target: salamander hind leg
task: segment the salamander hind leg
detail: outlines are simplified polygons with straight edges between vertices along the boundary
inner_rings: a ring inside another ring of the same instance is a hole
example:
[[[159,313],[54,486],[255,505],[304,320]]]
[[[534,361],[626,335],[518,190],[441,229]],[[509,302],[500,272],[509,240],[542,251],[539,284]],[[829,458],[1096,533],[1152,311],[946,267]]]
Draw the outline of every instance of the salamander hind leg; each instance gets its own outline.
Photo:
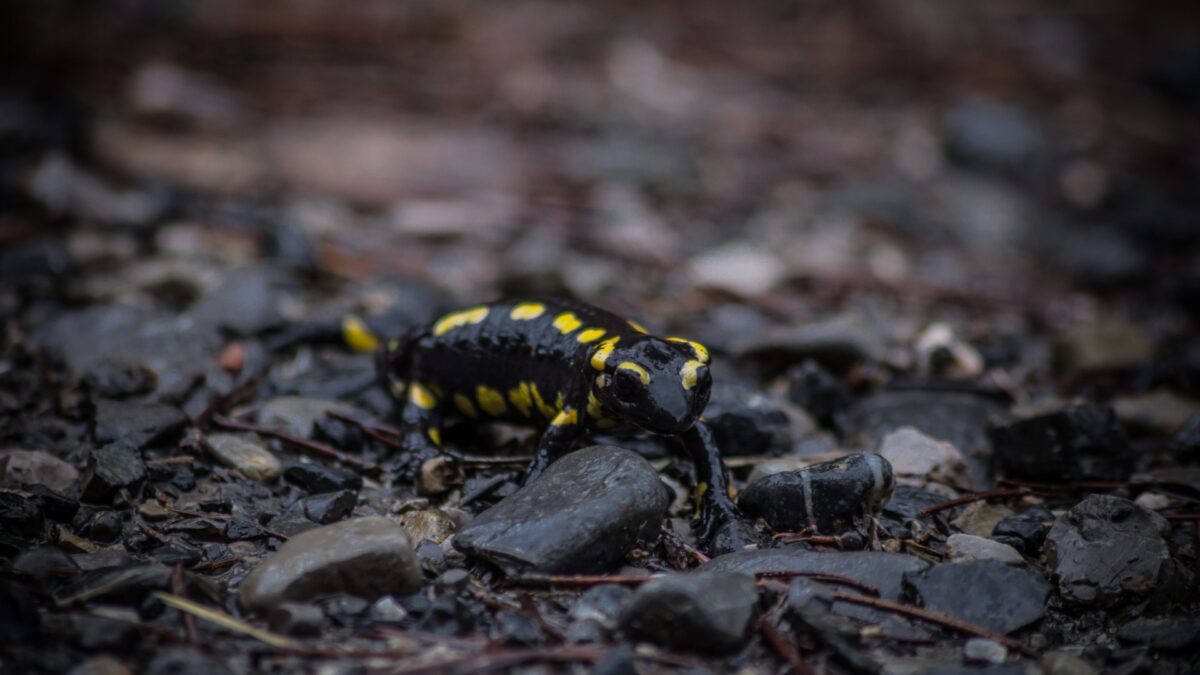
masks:
[[[742,518],[739,511],[729,495],[729,483],[713,436],[705,424],[699,421],[680,436],[680,442],[695,466],[697,483],[695,493],[697,504],[698,518],[695,524],[700,538],[714,555],[741,550],[749,546],[759,544],[759,538],[752,524]]]

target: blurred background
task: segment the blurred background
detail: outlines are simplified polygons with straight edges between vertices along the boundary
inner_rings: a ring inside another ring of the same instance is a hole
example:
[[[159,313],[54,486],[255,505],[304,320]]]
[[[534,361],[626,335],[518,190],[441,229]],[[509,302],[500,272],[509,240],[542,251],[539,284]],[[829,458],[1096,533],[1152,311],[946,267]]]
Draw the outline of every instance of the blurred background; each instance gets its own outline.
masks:
[[[6,282],[23,283],[33,272],[70,270],[67,296],[83,302],[112,298],[186,304],[209,279],[199,260],[246,265],[265,255],[302,258],[316,270],[350,281],[389,277],[417,280],[460,302],[526,292],[564,293],[644,315],[756,310],[713,325],[749,332],[765,321],[805,321],[851,305],[887,307],[893,316],[960,316],[966,332],[994,331],[1010,315],[1023,325],[1113,309],[1185,330],[1200,301],[1200,117],[1200,6],[1188,3],[1098,1],[974,3],[937,2],[536,2],[274,0],[181,2],[44,0],[0,4],[0,234]],[[982,312],[988,326],[969,325]]]

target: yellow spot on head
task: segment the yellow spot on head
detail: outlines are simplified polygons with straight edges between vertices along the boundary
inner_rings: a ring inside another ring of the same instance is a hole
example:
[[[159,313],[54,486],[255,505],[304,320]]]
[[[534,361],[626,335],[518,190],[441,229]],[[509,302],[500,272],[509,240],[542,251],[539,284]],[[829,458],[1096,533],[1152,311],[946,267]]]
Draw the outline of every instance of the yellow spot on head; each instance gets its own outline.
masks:
[[[459,311],[448,314],[443,317],[435,323],[433,331],[435,336],[440,336],[456,328],[470,324],[475,324],[483,321],[487,317],[489,309],[485,306],[480,306],[473,308]]]
[[[514,320],[530,320],[536,318],[544,313],[546,307],[541,303],[522,303],[515,306],[510,313],[510,318]]]
[[[687,344],[692,347],[695,354],[695,358],[703,364],[709,363],[710,357],[709,352],[705,346],[698,342],[678,337],[668,337],[667,340],[669,341]]]
[[[578,423],[578,415],[576,410],[563,410],[551,421],[551,425],[556,426],[574,425]]]
[[[705,366],[700,360],[688,360],[682,367],[680,372],[682,385],[685,390],[690,390],[696,386],[698,379],[698,373],[700,368]]]
[[[577,337],[578,342],[587,344],[594,341],[603,336],[605,332],[603,329],[596,328],[592,328],[582,331]]]
[[[644,367],[636,363],[630,361],[626,361],[617,366],[618,370],[628,370],[636,373],[643,384],[647,386],[650,382],[650,374]]]
[[[441,447],[441,441],[440,430],[437,428],[432,428],[432,427],[425,430],[428,436],[435,446]]]
[[[435,407],[437,403],[435,396],[424,386],[420,383],[414,381],[409,387],[409,400],[418,407],[424,409],[431,409]]]
[[[500,392],[483,385],[478,385],[476,391],[476,397],[480,408],[485,412],[493,416],[500,416],[506,411],[507,407],[504,399]]]
[[[599,343],[596,349],[592,354],[591,359],[591,364],[594,369],[600,371],[604,370],[607,359],[613,351],[617,342],[620,340],[619,336],[614,336]]]
[[[567,334],[582,326],[581,321],[571,312],[565,312],[558,315],[552,324],[563,334]]]
[[[459,411],[465,416],[472,419],[477,417],[477,413],[474,405],[470,398],[461,393],[456,393],[453,397],[454,402]]]
[[[356,315],[349,315],[343,319],[342,326],[343,339],[348,346],[355,351],[362,352],[371,352],[378,348],[379,340],[370,330],[362,319]]]
[[[553,406],[546,403],[537,387],[536,383],[530,383],[530,392],[534,403],[543,416],[551,420],[558,414],[558,410]]]
[[[508,390],[508,398],[512,405],[518,409],[524,417],[530,417],[533,404],[530,388],[528,383],[522,382],[515,388]]]
[[[597,398],[593,392],[589,391],[587,408],[586,410],[589,416],[599,419],[603,417],[602,406],[601,401]]]
[[[639,323],[635,321],[631,320],[627,320],[627,323],[636,331],[643,334],[647,334],[648,332],[646,328]]]

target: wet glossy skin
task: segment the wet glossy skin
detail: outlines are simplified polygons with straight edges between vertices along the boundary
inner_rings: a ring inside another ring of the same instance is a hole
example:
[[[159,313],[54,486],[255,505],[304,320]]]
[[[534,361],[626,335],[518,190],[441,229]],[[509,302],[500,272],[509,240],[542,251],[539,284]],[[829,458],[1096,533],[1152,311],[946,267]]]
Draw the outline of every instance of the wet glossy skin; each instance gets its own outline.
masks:
[[[709,353],[701,344],[681,338],[649,336],[640,325],[590,305],[558,300],[503,301],[452,312],[404,338],[390,341],[381,355],[381,374],[393,396],[404,402],[402,417],[407,429],[406,447],[421,455],[436,452],[441,443],[441,421],[446,414],[471,420],[515,422],[545,428],[526,480],[531,480],[590,431],[628,424],[648,432],[677,438],[696,465],[705,532],[710,536],[735,514],[715,444],[700,418],[710,394]]]

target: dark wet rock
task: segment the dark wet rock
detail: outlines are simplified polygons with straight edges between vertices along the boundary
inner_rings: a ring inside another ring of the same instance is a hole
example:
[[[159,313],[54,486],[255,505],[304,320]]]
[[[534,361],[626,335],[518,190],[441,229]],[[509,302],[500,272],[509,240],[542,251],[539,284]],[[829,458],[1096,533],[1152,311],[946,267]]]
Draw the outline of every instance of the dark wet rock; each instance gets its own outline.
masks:
[[[265,254],[293,271],[307,275],[314,275],[319,268],[316,248],[312,240],[300,225],[289,219],[284,219],[273,223],[263,236],[263,249]]]
[[[810,634],[831,650],[837,659],[856,672],[875,672],[880,669],[860,643],[860,623],[851,619],[855,614],[847,614],[846,610],[856,611],[857,606],[836,602],[832,587],[800,577],[792,580],[788,587],[786,613],[790,620],[795,623],[798,630]],[[859,617],[878,625],[888,617],[877,615],[870,618]]]
[[[794,366],[787,371],[788,388],[787,393],[789,400],[809,413],[824,427],[840,434],[845,432],[847,423],[846,417],[851,401],[850,396],[840,381],[814,361],[808,359],[798,366]]]
[[[286,601],[305,601],[320,595],[342,592],[372,599],[384,594],[406,595],[420,587],[423,577],[408,537],[398,523],[385,518],[369,517],[354,519],[308,531],[292,538],[248,575],[238,590],[240,604],[248,611],[267,611]]]
[[[1062,595],[1067,599],[1078,604],[1103,606],[1145,595],[1156,587],[1169,552],[1163,537],[1171,530],[1168,521],[1158,514],[1138,506],[1127,499],[1106,495],[1090,495],[1057,520],[1047,536],[1044,553],[1047,568],[1052,574]]]
[[[71,669],[67,675],[132,675],[132,672],[125,663],[111,656],[105,655],[90,658],[80,663]]]
[[[237,470],[251,480],[271,481],[278,477],[282,469],[282,464],[266,447],[265,443],[255,434],[236,434],[218,433],[205,436],[205,446],[212,455],[223,464]]]
[[[6,579],[0,579],[0,643],[18,643],[35,638],[41,633],[41,619],[35,599],[23,586]]]
[[[218,286],[196,302],[187,313],[198,322],[206,323],[239,336],[255,335],[280,324],[282,317],[277,305],[278,301],[272,273],[265,267],[234,270],[227,273],[224,279]]]
[[[23,538],[30,539],[40,537],[44,528],[44,517],[40,507],[37,502],[22,495],[14,492],[0,491],[0,531]]]
[[[75,523],[75,530],[80,534],[98,543],[107,544],[115,542],[122,532],[125,518],[125,513],[114,510],[104,510],[92,511],[81,512],[84,518],[77,517]]]
[[[1046,535],[1055,519],[1054,514],[1042,505],[1034,505],[999,521],[992,530],[991,537],[997,541],[1011,546],[1027,556],[1037,556],[1041,551]]]
[[[744,644],[757,603],[757,589],[753,576],[743,573],[704,571],[686,574],[672,574],[654,579],[640,586],[621,613],[619,621],[622,630],[634,637],[654,642],[668,648],[720,653],[736,650]]]
[[[924,489],[906,485],[897,485],[892,497],[883,507],[880,514],[880,522],[894,537],[905,538],[912,536],[914,528],[927,526],[932,521],[931,517],[920,514],[923,510],[946,501],[945,496]]]
[[[1173,456],[1178,458],[1182,461],[1195,461],[1200,460],[1200,413],[1189,418],[1172,436],[1167,445],[1167,449]]]
[[[72,522],[80,506],[78,501],[62,495],[42,485],[34,485],[27,488],[32,498],[37,501],[46,517],[59,522]]]
[[[550,466],[539,478],[478,516],[455,537],[454,546],[468,555],[487,560],[508,572],[581,573],[606,571],[618,565],[633,546],[656,535],[670,501],[656,471],[643,458],[627,450],[611,446],[594,446],[570,453]]]
[[[264,404],[257,413],[257,422],[261,425],[295,436],[306,438],[312,435],[314,423],[319,419],[326,417],[326,413],[330,411],[346,416],[354,417],[354,409],[346,404],[333,400],[293,396],[286,396],[273,399]]]
[[[124,398],[153,391],[157,383],[155,372],[138,363],[124,362],[112,359],[104,359],[87,370],[81,378],[91,394],[98,397],[117,399]]]
[[[567,631],[568,641],[575,643],[596,643],[608,640],[617,627],[622,608],[626,605],[634,591],[627,587],[614,584],[603,584],[591,588],[582,593],[570,610],[571,623]]]
[[[890,464],[880,456],[872,454],[854,454],[799,470],[774,474],[761,479],[747,487],[739,497],[738,504],[747,515],[763,518],[776,531],[797,531],[810,527],[826,533],[838,533],[851,528],[866,515],[876,513],[891,496],[894,486],[894,478]]]
[[[304,498],[300,503],[305,516],[314,522],[325,525],[339,521],[349,516],[357,502],[357,492],[350,490],[341,491],[314,495]]]
[[[23,553],[13,561],[13,569],[43,581],[50,579],[61,574],[72,574],[78,572],[78,567],[69,555],[57,546],[42,546]]]
[[[335,467],[329,467],[317,464],[296,462],[287,465],[283,473],[284,479],[310,493],[317,494],[345,490],[359,490],[362,486],[362,477],[358,473],[348,470]]]
[[[94,450],[90,453],[81,484],[81,499],[92,502],[105,502],[121,489],[134,489],[146,478],[146,466],[137,445],[130,440],[119,440]]]
[[[138,627],[136,623],[127,620],[80,614],[70,616],[69,623],[70,638],[85,650],[127,652],[137,643]]]
[[[900,600],[902,593],[902,583],[905,574],[926,569],[929,564],[914,556],[905,554],[868,551],[842,552],[826,552],[795,548],[738,552],[716,557],[698,569],[706,571],[722,571],[752,574],[765,571],[833,573],[844,576],[877,589],[882,597],[892,600]]]
[[[924,607],[1000,633],[1010,633],[1039,620],[1044,614],[1046,600],[1052,588],[1041,576],[1026,569],[1015,567],[993,560],[984,560],[976,562],[946,563],[906,575],[905,581],[920,599]]]
[[[1007,544],[982,537],[963,533],[956,533],[947,538],[946,545],[946,552],[949,556],[951,562],[971,562],[983,560],[993,560],[1007,564],[1023,564],[1024,560],[1019,552],[1013,547]]]
[[[791,437],[788,414],[765,393],[746,386],[714,383],[709,403],[704,411],[705,422],[709,427],[723,455],[727,456],[748,455],[773,455],[785,452],[791,447]]]
[[[431,575],[438,575],[446,571],[448,563],[445,551],[441,545],[427,539],[418,542],[416,549],[416,553],[421,566],[422,570]]]
[[[60,492],[70,489],[78,478],[79,474],[74,466],[44,451],[14,450],[0,450],[0,488],[19,488],[39,484]]]
[[[1092,405],[1075,405],[1050,413],[993,428],[990,433],[996,462],[1007,475],[1037,480],[1068,481],[1088,480],[1105,481],[1122,481],[1127,479],[1134,466],[1135,455],[1112,410]]]
[[[361,451],[365,444],[366,437],[359,427],[333,418],[323,417],[314,420],[314,436],[318,439],[329,443],[346,452],[356,453]]]
[[[977,489],[991,488],[990,443],[987,432],[989,426],[1003,419],[1007,408],[1006,402],[988,392],[982,391],[926,387],[887,389],[860,399],[854,403],[848,415],[849,425],[848,436],[864,447],[879,447],[886,435],[902,427],[912,427],[930,437],[948,442],[961,451]]]
[[[983,99],[973,99],[958,104],[948,112],[945,121],[945,135],[946,149],[950,156],[966,165],[1005,172],[1018,172],[1026,169],[1045,145],[1045,138],[1035,119],[1025,112],[1007,103]]]
[[[973,484],[969,470],[959,450],[949,443],[932,438],[911,427],[903,427],[888,434],[882,441],[878,453],[890,463],[898,482],[906,483],[920,487],[932,482],[961,489],[970,489]]]
[[[86,602],[99,599],[111,604],[138,604],[154,591],[168,590],[170,585],[171,567],[155,563],[139,565],[124,563],[114,560],[106,560],[103,567],[92,569],[75,578],[55,593],[55,601],[61,605]],[[80,568],[89,569],[88,565],[80,564]],[[80,563],[78,555],[75,560]]]
[[[118,441],[128,441],[140,449],[181,429],[187,422],[187,416],[176,407],[165,404],[147,404],[100,399],[95,401],[95,421],[94,436],[97,443],[103,444]]]
[[[269,625],[273,631],[298,637],[309,637],[319,635],[324,624],[325,614],[320,608],[313,604],[290,602],[284,602],[271,610],[269,614]]]
[[[48,282],[63,275],[70,270],[72,261],[68,250],[62,238],[52,237],[38,237],[17,243],[7,245],[0,250],[0,281],[21,286],[28,286]]]
[[[232,671],[228,668],[218,659],[192,647],[170,647],[159,650],[142,671],[143,675],[231,675]]]
[[[864,362],[887,362],[889,355],[889,349],[883,327],[870,318],[859,314],[847,314],[788,327],[772,329],[744,340],[735,347],[734,353],[739,358],[760,363],[766,372],[776,372],[788,366],[811,360],[836,373],[843,372],[852,365]]]
[[[627,643],[621,643],[604,653],[602,657],[595,662],[591,671],[591,675],[637,675],[638,671],[636,662],[637,654],[635,646]]]
[[[1173,651],[1186,649],[1200,644],[1200,617],[1165,616],[1163,617],[1140,617],[1121,626],[1117,631],[1117,637],[1124,642],[1147,645],[1153,649]]]

